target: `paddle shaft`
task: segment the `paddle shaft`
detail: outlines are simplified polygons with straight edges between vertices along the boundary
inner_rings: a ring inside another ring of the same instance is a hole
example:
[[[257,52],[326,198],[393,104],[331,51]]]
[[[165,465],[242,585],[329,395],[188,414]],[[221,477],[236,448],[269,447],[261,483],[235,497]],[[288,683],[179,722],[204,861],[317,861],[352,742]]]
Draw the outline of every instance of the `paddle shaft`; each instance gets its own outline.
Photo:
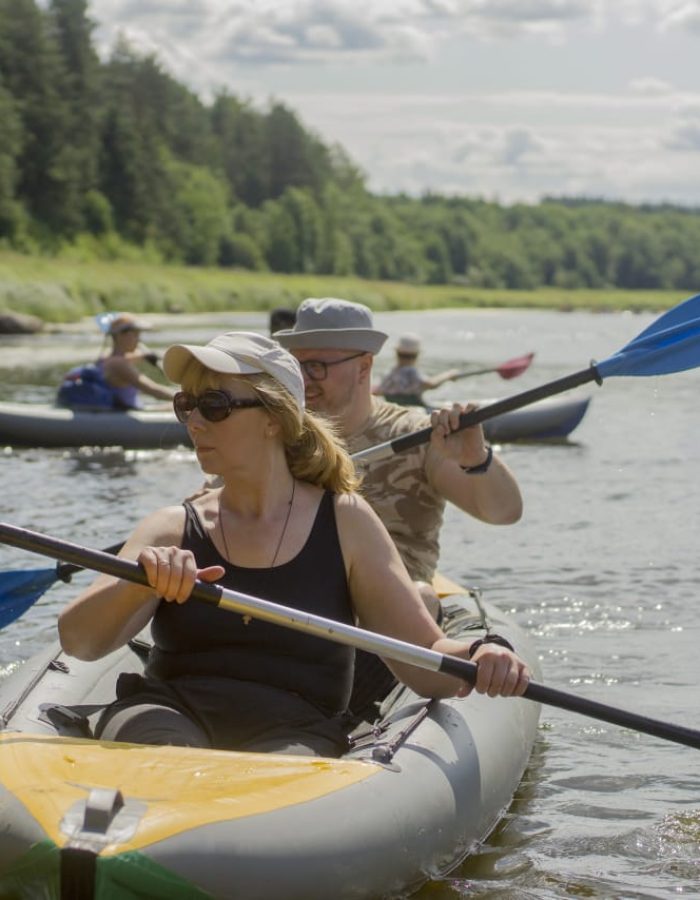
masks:
[[[79,564],[67,562],[59,562],[55,569],[57,579],[66,582],[70,582],[72,575],[85,569],[85,566]],[[119,553],[124,543],[120,542],[105,548],[101,552],[108,554],[115,555]]]
[[[454,676],[473,684],[475,680],[477,667],[474,663],[328,619],[208,583],[197,581],[191,595],[195,599],[232,611],[367,651],[403,663]],[[700,731],[654,719],[583,698],[531,681],[524,695],[527,699],[571,711],[700,750]],[[148,584],[145,571],[136,563],[5,523],[0,523],[0,541],[15,546],[144,585]]]
[[[589,368],[577,372],[513,396],[460,415],[458,431],[473,426],[502,414],[521,408],[538,401],[593,381],[603,383],[596,366],[592,364]],[[351,454],[354,461],[372,462],[389,458],[396,454],[428,442],[433,431],[432,426]]]
[[[488,368],[468,370],[461,371],[452,377],[451,381],[463,379],[467,377],[493,373],[499,371],[499,368],[491,367],[493,368]]]
[[[371,652],[388,656],[399,661],[440,672],[443,655],[415,645],[375,634],[353,626],[291,608],[203,581],[196,581],[190,598],[230,611],[247,615]],[[0,542],[53,558],[65,560],[83,568],[88,568],[119,578],[143,585],[149,584],[145,571],[138,563],[5,523],[0,523]],[[465,662],[467,672],[473,682],[476,674],[476,664]],[[466,678],[464,673],[458,677]]]

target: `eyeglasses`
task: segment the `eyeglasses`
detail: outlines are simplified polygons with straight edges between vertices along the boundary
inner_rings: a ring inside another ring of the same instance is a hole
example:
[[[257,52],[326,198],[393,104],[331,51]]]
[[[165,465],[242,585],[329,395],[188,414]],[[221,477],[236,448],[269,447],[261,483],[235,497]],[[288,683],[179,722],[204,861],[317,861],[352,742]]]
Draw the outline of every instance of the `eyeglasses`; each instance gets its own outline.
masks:
[[[328,374],[328,368],[357,358],[366,354],[363,351],[342,359],[329,362],[318,360],[308,360],[300,362],[300,366],[305,374],[313,381],[322,381],[326,379]]]
[[[241,399],[232,397],[226,391],[211,389],[198,396],[182,391],[175,394],[173,398],[173,406],[176,417],[182,423],[187,423],[193,410],[198,409],[204,419],[210,422],[220,422],[225,420],[234,410],[264,406],[263,401],[259,399],[249,398]]]

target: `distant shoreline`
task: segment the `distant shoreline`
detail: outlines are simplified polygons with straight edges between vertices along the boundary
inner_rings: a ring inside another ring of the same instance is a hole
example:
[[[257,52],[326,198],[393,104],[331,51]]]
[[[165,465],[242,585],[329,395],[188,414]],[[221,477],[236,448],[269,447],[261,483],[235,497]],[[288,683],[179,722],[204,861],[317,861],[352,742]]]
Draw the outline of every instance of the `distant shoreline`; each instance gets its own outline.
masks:
[[[47,323],[71,323],[106,310],[128,310],[134,312],[171,315],[229,311],[246,312],[266,311],[278,306],[295,306],[306,297],[336,296],[366,304],[377,311],[455,308],[515,308],[572,311],[662,311],[687,298],[682,291],[644,291],[541,288],[534,291],[474,288],[464,284],[423,285],[330,276],[250,272],[244,270],[200,268],[117,261],[81,261],[28,256],[0,251],[0,310],[36,316]]]

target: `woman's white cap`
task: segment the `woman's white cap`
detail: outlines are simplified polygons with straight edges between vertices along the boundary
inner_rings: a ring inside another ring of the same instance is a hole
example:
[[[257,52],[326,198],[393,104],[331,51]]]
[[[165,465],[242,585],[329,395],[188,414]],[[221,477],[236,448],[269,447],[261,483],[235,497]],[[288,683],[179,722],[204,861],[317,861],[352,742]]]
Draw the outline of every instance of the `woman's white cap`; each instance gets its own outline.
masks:
[[[300,410],[305,409],[305,396],[304,381],[298,360],[275,341],[265,336],[251,332],[230,332],[217,336],[204,346],[179,344],[168,347],[163,358],[163,369],[169,380],[179,384],[189,362],[193,358],[211,371],[223,374],[247,375],[267,373],[291,394]]]

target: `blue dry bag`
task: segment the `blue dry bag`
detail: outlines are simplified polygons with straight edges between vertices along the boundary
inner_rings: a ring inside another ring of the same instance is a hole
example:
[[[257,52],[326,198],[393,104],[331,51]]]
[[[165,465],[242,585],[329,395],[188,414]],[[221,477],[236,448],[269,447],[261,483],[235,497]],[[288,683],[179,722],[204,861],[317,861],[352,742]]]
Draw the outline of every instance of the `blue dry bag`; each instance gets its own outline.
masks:
[[[106,380],[99,366],[92,364],[85,364],[71,369],[64,377],[63,381],[58,390],[56,399],[57,405],[74,409],[111,409],[115,407],[115,392]]]

